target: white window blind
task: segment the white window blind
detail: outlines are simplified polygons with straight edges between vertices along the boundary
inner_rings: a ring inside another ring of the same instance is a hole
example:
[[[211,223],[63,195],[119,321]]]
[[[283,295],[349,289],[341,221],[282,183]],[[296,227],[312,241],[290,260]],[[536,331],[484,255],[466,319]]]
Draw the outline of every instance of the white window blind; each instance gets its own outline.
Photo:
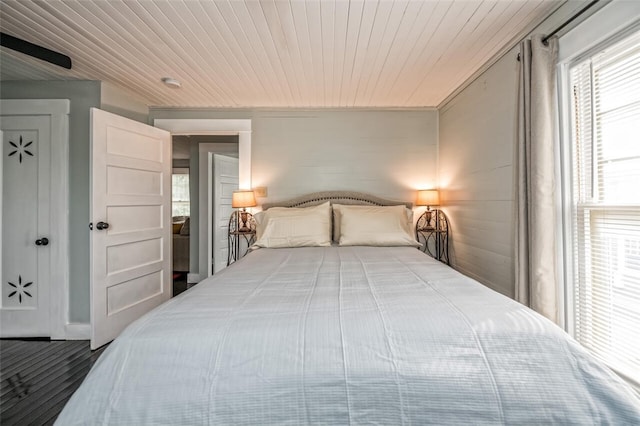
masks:
[[[573,254],[574,270],[573,319],[575,338],[614,369],[640,384],[640,31],[570,67],[572,108],[573,192]]]

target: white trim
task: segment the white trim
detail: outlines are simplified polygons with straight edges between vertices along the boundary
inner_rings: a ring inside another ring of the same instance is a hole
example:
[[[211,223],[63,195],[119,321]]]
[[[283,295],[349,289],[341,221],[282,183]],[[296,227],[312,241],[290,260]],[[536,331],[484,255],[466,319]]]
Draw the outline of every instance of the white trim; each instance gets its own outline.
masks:
[[[640,2],[634,1],[613,1],[560,38],[558,60],[561,65],[574,61],[579,61],[581,57],[592,52],[601,43],[611,44],[612,40],[622,35],[624,31],[635,25],[640,24]]]
[[[251,162],[251,139],[252,135],[250,130],[248,131],[239,131],[238,135],[239,175],[239,189],[252,189]]]
[[[200,194],[200,202],[199,206],[200,212],[199,218],[200,222],[200,236],[202,236],[202,229],[206,229],[207,239],[199,238],[200,275],[206,277],[210,276],[214,273],[212,257],[213,251],[213,198],[212,194],[213,190],[213,153],[204,150],[202,144],[199,147],[199,157],[200,165],[199,169],[200,175],[200,184],[199,188]],[[206,221],[206,228],[201,227]],[[207,185],[201,185],[204,180]]]
[[[65,325],[68,321],[69,303],[69,257],[68,212],[69,206],[68,195],[68,142],[69,136],[68,117],[70,110],[70,101],[63,99],[40,99],[20,100],[0,100],[0,110],[3,116],[36,115],[46,115],[51,116],[51,152],[50,163],[51,167],[50,228],[52,235],[50,249],[50,271],[51,275],[50,286],[50,337],[54,339],[64,339],[66,335]]]
[[[252,119],[154,119],[154,126],[170,131],[174,135],[178,134],[197,135],[238,135],[239,173],[239,188],[244,189],[251,189],[251,140],[252,136],[251,125]],[[211,243],[212,216],[210,208],[210,203],[205,196],[203,204],[203,189],[210,190],[211,180],[209,176],[208,158],[204,159],[205,170],[203,170],[203,163],[202,154],[200,156],[199,186],[200,190],[199,201],[199,261],[199,273],[198,278],[205,278],[212,275],[210,264],[212,260],[206,256],[210,249]],[[204,251],[202,238],[203,230],[207,230],[207,246]],[[209,211],[203,211],[204,207],[209,207]]]
[[[89,323],[68,323],[65,327],[65,336],[66,340],[89,340],[91,335],[91,327]]]
[[[563,125],[571,122],[571,101],[568,91],[570,87],[569,70],[571,65],[580,61],[597,50],[611,44],[621,37],[640,25],[640,2],[622,2],[616,1],[608,4],[561,37],[559,41],[558,77],[557,78],[559,114],[558,136],[560,140],[559,147],[560,162],[561,210],[560,216],[563,228],[561,232],[562,247],[559,254],[562,268],[563,290],[564,328],[571,336],[575,336],[574,284],[575,280],[572,255],[574,251],[573,213],[572,195],[571,190],[573,186],[572,177],[571,129],[569,125]]]
[[[51,191],[53,195],[50,201],[51,205],[50,218],[52,235],[58,234],[58,243],[51,247],[51,282],[59,285],[52,284],[50,298],[52,302],[51,309],[51,338],[56,339],[66,337],[64,324],[68,321],[69,309],[69,204],[69,157],[68,153],[69,127],[67,116],[63,114],[54,114],[51,119],[52,127],[52,140],[59,140],[58,149],[52,149],[50,154],[51,168]]]
[[[251,189],[251,148],[252,140],[251,119],[154,119],[154,126],[160,128],[170,131],[174,135],[184,134],[193,135],[239,135],[239,142],[238,150],[239,154],[240,188],[245,189]]]
[[[575,235],[573,223],[574,217],[574,204],[572,199],[573,177],[572,169],[573,157],[571,130],[571,90],[570,71],[571,67],[611,45],[640,28],[640,2],[615,1],[607,5],[559,39],[558,82],[560,157],[562,194],[562,218],[563,222],[562,239],[564,251],[562,261],[564,268],[564,314],[565,322],[564,327],[568,334],[575,338],[576,325],[575,320],[575,266],[573,256]],[[611,367],[613,371],[630,385],[634,391],[640,395],[640,383]],[[596,354],[592,354],[606,365],[608,360],[600,359]],[[629,206],[618,206],[624,208]]]
[[[187,283],[190,284],[194,284],[199,282],[200,280],[200,275],[197,273],[188,273],[187,276]]]
[[[566,218],[564,208],[565,197],[570,197],[570,192],[567,193],[562,176],[565,166],[564,161],[567,153],[565,152],[561,142],[567,130],[571,126],[562,126],[563,119],[562,112],[566,99],[561,97],[561,87],[560,83],[562,76],[561,70],[557,66],[556,85],[556,99],[558,110],[554,118],[555,125],[554,144],[554,156],[557,160],[554,165],[554,175],[557,177],[554,183],[555,197],[555,227],[554,234],[558,236],[555,256],[556,268],[555,274],[556,282],[559,283],[556,288],[557,325],[567,331],[566,298],[570,297],[566,291],[566,258],[565,245]]]
[[[574,275],[572,255],[574,251],[573,243],[572,208],[572,166],[570,102],[568,95],[569,83],[568,64],[560,64],[557,68],[558,121],[559,157],[560,175],[559,173],[560,201],[559,226],[561,226],[560,235],[561,246],[558,254],[561,272],[562,294],[562,306],[563,322],[563,327],[571,336],[575,336],[573,284]]]
[[[154,126],[160,128],[170,131],[173,134],[185,134],[189,135],[198,134],[213,134],[218,135],[222,132],[228,132],[227,134],[235,135],[239,132],[246,131],[251,132],[251,119],[154,119]]]
[[[63,99],[2,99],[0,102],[0,106],[3,116],[30,115],[68,115],[70,112],[70,104],[69,100]]]

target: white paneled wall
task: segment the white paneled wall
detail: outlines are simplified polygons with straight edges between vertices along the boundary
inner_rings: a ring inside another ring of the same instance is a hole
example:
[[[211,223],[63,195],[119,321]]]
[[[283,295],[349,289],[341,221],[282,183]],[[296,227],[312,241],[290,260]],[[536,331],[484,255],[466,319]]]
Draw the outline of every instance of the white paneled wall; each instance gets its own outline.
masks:
[[[519,50],[517,45],[489,67],[472,82],[439,108],[439,182],[442,189],[442,202],[451,224],[451,235],[450,244],[452,265],[463,273],[508,296],[514,297],[514,155],[517,133],[518,64],[516,57]],[[548,34],[584,7],[584,1],[570,0],[536,28],[532,33]]]
[[[353,190],[367,192],[392,199],[414,201],[416,188],[435,184],[437,175],[437,111],[350,111],[264,112],[254,116],[253,127],[252,177],[254,186],[267,186],[270,200],[279,200],[315,191],[328,190]]]
[[[513,177],[514,150],[516,134],[516,119],[518,68],[515,48],[495,64],[486,72],[440,110],[440,184],[442,188],[442,200],[451,225],[451,257],[454,268],[513,298],[514,290],[513,254],[514,250],[513,231],[513,202],[514,198]]]
[[[209,118],[252,119],[252,186],[266,186],[268,193],[268,199],[258,199],[258,203],[281,200],[311,192],[327,190],[353,190],[401,201],[415,201],[416,189],[434,187],[437,182],[437,111],[428,109],[410,110],[340,110],[336,109],[316,110],[189,110],[151,109],[150,118],[197,119]]]

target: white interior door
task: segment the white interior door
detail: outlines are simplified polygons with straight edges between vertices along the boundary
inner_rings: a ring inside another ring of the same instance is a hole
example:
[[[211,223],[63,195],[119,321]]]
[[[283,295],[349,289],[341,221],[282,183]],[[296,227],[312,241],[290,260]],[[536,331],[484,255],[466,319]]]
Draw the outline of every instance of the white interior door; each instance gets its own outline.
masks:
[[[169,132],[121,117],[92,107],[91,111],[92,139],[92,204],[91,215],[93,227],[91,234],[91,348],[97,348],[114,339],[127,325],[171,297],[171,140]]]
[[[50,160],[51,116],[6,116],[0,118],[0,126],[2,130],[2,212],[2,294],[0,312],[0,337],[51,337],[50,296],[50,251],[49,241],[52,237],[50,233]]]
[[[228,225],[230,216],[233,210],[232,205],[232,192],[238,189],[239,181],[239,159],[222,155],[213,154],[213,218],[212,223],[214,224],[213,239],[213,257],[214,273],[226,267],[228,258]]]

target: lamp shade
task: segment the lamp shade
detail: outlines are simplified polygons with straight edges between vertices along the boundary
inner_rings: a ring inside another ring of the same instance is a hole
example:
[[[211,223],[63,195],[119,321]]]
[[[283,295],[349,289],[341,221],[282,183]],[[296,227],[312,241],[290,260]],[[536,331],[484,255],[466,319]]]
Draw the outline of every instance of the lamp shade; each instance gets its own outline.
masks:
[[[257,205],[254,193],[254,191],[250,190],[242,190],[238,191],[234,191],[232,195],[232,208],[240,208],[253,207]]]
[[[429,190],[419,190],[418,193],[416,203],[417,206],[435,206],[440,204],[439,199],[439,191],[436,189]]]

